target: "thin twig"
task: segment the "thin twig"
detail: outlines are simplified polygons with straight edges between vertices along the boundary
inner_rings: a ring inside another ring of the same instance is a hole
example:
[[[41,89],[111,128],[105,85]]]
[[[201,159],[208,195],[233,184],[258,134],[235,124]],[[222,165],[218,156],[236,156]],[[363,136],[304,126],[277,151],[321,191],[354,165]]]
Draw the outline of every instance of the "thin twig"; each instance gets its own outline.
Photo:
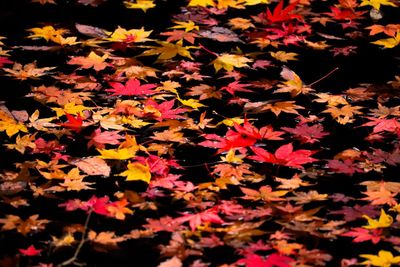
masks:
[[[321,81],[326,78],[339,69],[339,67],[337,67],[335,68],[325,75],[312,83],[306,86],[311,86]]]
[[[90,210],[88,214],[85,222],[83,231],[82,233],[82,237],[79,244],[76,249],[74,255],[69,259],[57,265],[57,267],[65,266],[71,264],[72,264],[76,261],[79,254],[86,240],[86,235],[88,228],[89,223],[92,212],[92,210]],[[78,263],[77,265],[79,265]]]

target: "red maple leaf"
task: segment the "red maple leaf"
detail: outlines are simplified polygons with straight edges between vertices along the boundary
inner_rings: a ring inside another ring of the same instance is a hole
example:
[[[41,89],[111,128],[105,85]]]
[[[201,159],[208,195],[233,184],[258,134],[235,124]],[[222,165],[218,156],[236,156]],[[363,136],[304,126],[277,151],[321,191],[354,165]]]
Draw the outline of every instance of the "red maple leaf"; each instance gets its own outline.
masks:
[[[110,82],[110,85],[114,88],[110,89],[106,89],[106,91],[114,93],[112,95],[139,96],[148,95],[151,95],[157,93],[156,91],[150,89],[152,89],[158,86],[155,84],[149,84],[141,85],[139,80],[134,78],[135,79],[129,79],[124,86],[122,83],[116,82]]]
[[[72,115],[67,113],[65,114],[68,120],[67,122],[59,124],[59,125],[72,130],[76,132],[80,132],[80,131],[82,127],[83,122],[82,118],[79,113],[77,117],[75,117]]]
[[[249,254],[245,256],[246,257],[236,262],[239,264],[243,264],[247,267],[291,267],[290,263],[294,261],[292,258],[276,253],[274,253],[270,255],[265,259],[257,254]]]
[[[290,143],[280,147],[276,150],[274,154],[271,153],[259,147],[251,147],[252,151],[257,155],[253,156],[249,156],[249,158],[258,161],[272,163],[285,166],[298,168],[303,169],[303,164],[312,163],[318,160],[311,157],[310,156],[315,153],[315,151],[307,150],[299,150],[293,151],[293,147],[292,143]]]
[[[272,14],[270,10],[268,7],[266,14],[267,20],[271,21],[272,22],[282,22],[294,19],[301,20],[304,18],[301,15],[297,14],[293,14],[292,12],[295,8],[297,5],[298,1],[296,1],[289,5],[285,8],[283,8],[284,1],[282,0],[281,0],[274,10]]]
[[[148,106],[150,111],[153,107],[154,109],[159,112],[149,112],[149,115],[153,115],[154,116],[156,120],[162,121],[164,119],[182,119],[186,117],[179,115],[177,115],[183,113],[188,110],[185,108],[179,108],[173,109],[174,104],[176,100],[173,99],[169,101],[165,101],[160,104],[158,104],[155,100],[151,99],[148,99],[145,104],[145,113]]]
[[[3,65],[8,64],[13,64],[13,61],[10,60],[6,57],[0,57],[0,69],[1,67],[2,69]]]
[[[239,147],[246,147],[254,145],[258,140],[266,139],[271,140],[281,140],[280,136],[285,132],[279,131],[274,131],[271,125],[262,127],[260,130],[251,124],[246,120],[242,125],[234,123],[234,129],[229,129],[226,134],[224,138],[219,136],[215,134],[208,134],[203,136],[209,140],[199,143],[199,145],[208,147],[219,148],[218,153],[229,150],[229,149]]]
[[[370,230],[358,227],[357,228],[353,228],[352,230],[345,233],[341,234],[343,236],[350,237],[354,237],[353,242],[362,242],[366,241],[371,240],[373,244],[377,244],[381,239],[381,236],[383,229],[374,229]]]
[[[333,6],[330,7],[331,11],[330,13],[326,12],[323,14],[326,14],[332,17],[333,19],[338,20],[353,20],[361,18],[361,16],[366,12],[364,11],[355,11],[351,9],[345,8],[346,9],[341,9],[337,7]]]
[[[35,256],[39,255],[42,250],[41,249],[37,249],[32,245],[31,245],[26,249],[19,249],[19,252],[25,256]]]

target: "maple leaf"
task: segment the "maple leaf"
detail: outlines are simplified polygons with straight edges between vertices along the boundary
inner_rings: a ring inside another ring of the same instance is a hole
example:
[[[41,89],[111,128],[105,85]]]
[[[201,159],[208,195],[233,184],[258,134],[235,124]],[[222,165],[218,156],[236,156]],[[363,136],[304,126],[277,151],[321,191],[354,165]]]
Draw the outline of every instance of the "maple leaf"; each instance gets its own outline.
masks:
[[[128,170],[125,171],[119,174],[119,176],[124,176],[126,177],[126,181],[130,181],[141,180],[147,183],[149,183],[151,178],[150,168],[147,164],[145,165],[139,162],[132,162],[134,163],[129,162],[127,166]]]
[[[0,131],[5,131],[8,137],[9,136],[10,137],[16,134],[21,131],[22,132],[28,132],[28,130],[24,123],[16,120],[13,115],[8,109],[5,105],[0,105]]]
[[[79,113],[77,117],[72,116],[71,114],[65,113],[65,115],[67,118],[67,122],[58,124],[61,126],[72,130],[76,132],[80,132],[83,124],[83,120]]]
[[[145,42],[149,40],[148,38],[152,31],[145,31],[143,27],[140,29],[135,29],[127,30],[121,27],[118,27],[117,29],[112,32],[105,32],[106,34],[110,36],[105,39],[114,42],[134,43]]]
[[[324,130],[322,125],[320,124],[315,124],[311,126],[307,124],[298,124],[295,128],[283,127],[281,127],[281,129],[294,135],[295,138],[301,141],[301,143],[308,143],[312,144],[316,142],[319,142],[319,138],[320,139],[329,134],[329,133],[322,131]]]
[[[358,111],[364,107],[358,106],[353,106],[349,104],[348,104],[339,108],[334,106],[330,107],[322,112],[325,113],[330,113],[333,118],[339,123],[341,124],[345,124],[354,122],[354,118],[353,118],[355,114],[362,114],[362,111]]]
[[[382,32],[389,36],[394,37],[399,30],[400,32],[400,24],[388,24],[384,26],[375,24],[373,25],[365,28],[367,29],[371,30],[370,31],[369,35],[375,35]]]
[[[19,249],[19,252],[25,256],[37,256],[41,253],[42,249],[37,249],[32,245],[31,245],[26,249]]]
[[[175,101],[174,99],[167,101],[165,101],[159,104],[155,101],[154,100],[149,98],[145,103],[144,111],[149,114],[152,114],[157,120],[161,121],[164,119],[183,119],[184,117],[177,114],[180,114],[186,111],[188,110],[185,108],[179,108],[173,109],[173,108]]]
[[[109,177],[111,170],[111,169],[104,160],[98,157],[87,157],[89,158],[85,158],[72,161],[71,163],[78,167],[81,170],[85,173],[89,175],[101,175],[107,177]]]
[[[111,159],[124,160],[129,159],[134,157],[138,149],[139,148],[132,147],[130,148],[110,149],[97,149],[101,154],[102,155],[98,156],[99,158],[106,159]]]
[[[269,186],[261,186],[257,192],[257,190],[249,189],[251,188],[240,187],[241,191],[246,195],[242,198],[244,199],[257,201],[258,200],[262,200],[268,202],[285,200],[285,199],[281,197],[284,196],[290,191],[284,190],[273,191],[271,187]]]
[[[119,131],[108,131],[102,132],[100,128],[97,128],[90,136],[86,138],[91,140],[87,143],[88,148],[94,146],[99,149],[104,149],[106,144],[115,145],[121,144],[120,143],[119,139],[123,139],[123,136],[119,135]]]
[[[341,234],[341,236],[352,237],[354,237],[353,242],[363,242],[371,240],[372,244],[378,244],[381,239],[381,235],[383,231],[383,229],[377,229],[369,230],[362,228],[356,227],[358,228],[353,228],[352,230],[345,233]]]
[[[248,63],[252,62],[253,60],[240,55],[230,54],[222,53],[224,54],[218,55],[216,59],[211,62],[214,66],[216,72],[223,68],[224,69],[229,72],[233,71],[234,67],[238,68],[249,67]]]
[[[156,7],[156,4],[154,4],[154,0],[136,0],[136,2],[134,3],[127,1],[125,1],[123,2],[127,8],[132,9],[140,9],[144,12],[146,13],[147,10],[152,8]]]
[[[353,175],[356,172],[362,172],[362,169],[359,168],[356,163],[355,163],[350,159],[346,159],[342,161],[334,159],[335,160],[328,160],[328,165],[327,165],[331,170],[335,172],[342,173],[349,175]]]
[[[314,190],[310,190],[312,191],[304,192],[294,192],[295,197],[290,197],[286,199],[291,200],[297,201],[296,202],[296,204],[304,204],[309,203],[313,201],[320,201],[327,200],[328,196],[327,194],[320,194],[316,191]]]
[[[366,192],[362,193],[368,196],[361,199],[363,200],[367,200],[371,201],[371,205],[380,205],[387,204],[391,206],[393,206],[397,204],[397,202],[394,197],[396,196],[398,192],[393,192],[389,190],[385,187],[385,183],[382,182],[379,187],[379,190],[369,190]]]
[[[126,216],[124,215],[127,214],[133,214],[133,211],[125,206],[131,203],[129,203],[125,197],[124,199],[113,202],[109,204],[108,204],[106,208],[109,214],[109,216],[111,216],[119,220],[124,220]]]
[[[192,108],[196,110],[201,107],[206,107],[206,106],[198,101],[199,100],[193,99],[185,99],[187,100],[182,99],[178,96],[177,95],[177,100],[183,104],[185,106],[191,107]]]
[[[194,23],[194,22],[190,20],[186,22],[184,21],[174,21],[175,24],[178,24],[169,28],[173,29],[184,29],[185,32],[189,32],[193,30],[199,31],[199,26]]]
[[[395,133],[400,136],[400,124],[399,120],[394,118],[390,119],[382,118],[378,118],[368,117],[371,121],[366,123],[360,126],[374,126],[373,131],[373,133],[379,133],[385,131]]]
[[[247,254],[245,258],[238,260],[237,263],[242,265],[243,264],[247,267],[256,267],[254,266],[261,267],[288,267],[292,266],[291,262],[295,261],[292,258],[282,255],[275,253],[268,255],[265,259],[257,254],[251,253]]]
[[[252,85],[250,84],[241,84],[240,81],[235,81],[228,84],[228,85],[221,88],[221,90],[225,90],[234,96],[236,92],[253,92],[252,90],[245,88]]]
[[[102,56],[97,55],[96,53],[92,51],[87,57],[78,56],[76,57],[72,57],[68,62],[68,64],[73,65],[79,65],[84,69],[88,69],[93,68],[97,71],[99,71],[104,70],[107,66],[111,66],[110,64],[105,62],[109,55],[105,54]]]
[[[204,7],[211,6],[215,6],[215,4],[213,0],[190,0],[190,2],[188,4],[189,8],[191,6],[200,6]]]
[[[273,12],[274,13],[271,13],[271,9],[267,8],[266,15],[267,20],[274,23],[277,22],[282,22],[294,19],[299,20],[303,20],[302,16],[298,14],[293,14],[293,12],[296,7],[298,3],[298,1],[296,1],[284,8],[283,7],[284,2],[285,1],[281,0],[275,8]]]
[[[112,96],[116,95],[135,96],[151,95],[157,93],[156,91],[150,89],[152,89],[158,86],[155,84],[147,84],[141,85],[139,80],[134,78],[135,79],[129,79],[124,86],[123,84],[116,82],[110,82],[110,85],[114,88],[110,89],[106,89],[106,91],[111,92],[113,92]]]
[[[5,74],[8,76],[14,76],[16,79],[25,80],[29,78],[34,79],[45,75],[50,73],[48,71],[57,68],[55,67],[49,67],[37,68],[36,66],[36,62],[32,62],[34,63],[29,63],[25,65],[23,65],[19,63],[14,63],[12,69],[8,68],[4,68],[2,69],[10,74]]]
[[[353,9],[357,7],[358,5],[357,0],[339,0],[339,3],[341,7],[346,8]]]
[[[2,67],[6,64],[13,64],[14,62],[10,60],[6,57],[0,57],[0,68],[4,68]]]
[[[369,265],[381,267],[389,267],[393,264],[397,265],[400,261],[400,256],[398,256],[394,257],[392,253],[388,251],[383,250],[379,250],[378,255],[365,254],[361,254],[360,257],[364,258],[368,259],[367,260],[359,264],[368,265]]]
[[[278,117],[281,112],[295,114],[299,115],[299,114],[296,109],[304,109],[304,107],[295,104],[295,101],[279,101],[271,103],[268,101],[264,102],[260,102],[246,103],[244,107],[246,111],[248,111],[252,113],[259,113],[267,111],[271,111],[272,112]]]
[[[33,231],[39,231],[45,229],[45,224],[49,223],[50,221],[43,219],[39,219],[39,214],[35,214],[30,216],[26,220],[22,220],[19,216],[13,215],[6,215],[6,218],[2,219],[0,219],[0,223],[3,224],[2,229],[3,230],[11,230],[15,229],[20,233],[25,236],[29,233]]]
[[[230,25],[232,29],[236,29],[245,30],[250,28],[254,28],[255,27],[254,24],[251,23],[251,20],[239,17],[235,18],[230,19],[228,24]]]
[[[32,28],[27,30],[31,32],[34,33],[27,37],[29,38],[36,39],[40,38],[44,38],[46,41],[53,40],[58,36],[59,36],[69,31],[65,29],[57,29],[57,30],[52,26],[45,26],[42,28]]]
[[[199,37],[200,36],[196,33],[192,32],[188,32],[181,30],[174,30],[172,31],[164,32],[160,33],[160,35],[165,36],[169,36],[166,41],[169,42],[185,40],[192,44],[194,44],[196,36],[197,37]]]
[[[282,62],[288,62],[290,60],[299,60],[295,57],[298,55],[297,53],[281,51],[276,51],[278,52],[270,52],[270,55],[274,58]]]
[[[184,46],[182,45],[182,41],[178,41],[176,44],[162,41],[157,41],[157,43],[162,46],[156,47],[151,47],[151,49],[145,51],[140,55],[142,56],[146,56],[159,55],[157,59],[158,60],[166,60],[171,59],[178,55],[188,58],[193,60],[193,59],[189,51],[189,49],[194,48],[198,48],[195,46]]]
[[[310,156],[315,153],[315,151],[307,150],[299,150],[293,151],[293,147],[292,143],[288,143],[290,144],[283,145],[276,150],[275,154],[271,154],[271,153],[259,147],[251,147],[251,150],[257,155],[253,156],[250,156],[247,158],[259,161],[264,162],[287,166],[302,169],[304,169],[303,164],[312,163],[318,160],[311,157]]]
[[[180,224],[181,224],[185,222],[189,222],[189,225],[192,231],[195,231],[198,226],[205,222],[209,222],[218,224],[222,224],[226,222],[219,217],[217,207],[216,207],[194,214],[185,214],[182,216],[174,219],[174,221]]]
[[[323,13],[332,17],[333,19],[338,20],[353,20],[358,19],[367,11],[355,11],[351,9],[347,8],[343,9],[333,6],[330,7],[331,11],[330,13]]]
[[[381,213],[379,219],[377,220],[373,219],[366,215],[361,216],[366,219],[367,219],[368,223],[368,225],[367,226],[363,226],[363,228],[367,229],[371,229],[384,228],[390,227],[393,222],[393,220],[392,216],[386,214],[384,210],[382,209],[381,208]]]
[[[381,39],[374,42],[371,42],[374,44],[384,46],[384,48],[394,48],[394,47],[399,45],[400,43],[400,31],[399,29],[396,33],[396,35],[394,37],[385,39]]]
[[[398,6],[390,0],[361,0],[361,2],[360,7],[365,6],[372,6],[374,9],[379,10],[381,5],[384,5],[396,7]]]

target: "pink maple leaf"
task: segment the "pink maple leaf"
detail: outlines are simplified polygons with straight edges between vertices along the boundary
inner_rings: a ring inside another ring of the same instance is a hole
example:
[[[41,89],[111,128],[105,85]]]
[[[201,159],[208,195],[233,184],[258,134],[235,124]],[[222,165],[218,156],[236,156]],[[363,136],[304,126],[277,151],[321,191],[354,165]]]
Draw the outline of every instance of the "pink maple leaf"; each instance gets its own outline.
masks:
[[[219,224],[225,223],[219,216],[217,213],[218,211],[217,207],[212,208],[199,213],[193,214],[185,214],[181,217],[176,218],[175,221],[181,224],[185,222],[189,222],[190,227],[192,231],[195,231],[197,227],[201,225],[204,222],[209,222]]]
[[[149,84],[141,85],[139,80],[134,78],[135,79],[129,79],[124,86],[122,83],[116,82],[110,82],[110,85],[114,88],[108,89],[105,90],[108,92],[113,92],[112,96],[113,95],[137,96],[151,95],[157,93],[156,91],[152,90],[150,90],[154,88],[158,85],[154,84]]]

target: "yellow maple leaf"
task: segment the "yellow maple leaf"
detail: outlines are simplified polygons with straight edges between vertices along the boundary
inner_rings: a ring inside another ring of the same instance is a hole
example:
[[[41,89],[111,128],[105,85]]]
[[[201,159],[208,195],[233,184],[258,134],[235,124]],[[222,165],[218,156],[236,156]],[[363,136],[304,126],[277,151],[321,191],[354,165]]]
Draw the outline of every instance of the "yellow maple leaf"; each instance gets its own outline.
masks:
[[[394,37],[391,38],[381,39],[371,43],[383,46],[385,48],[394,48],[394,47],[399,45],[400,43],[400,30],[399,30]]]
[[[105,39],[110,41],[117,42],[123,42],[130,43],[135,42],[135,43],[147,41],[151,39],[146,38],[151,34],[152,30],[148,31],[145,31],[143,27],[140,29],[135,29],[127,30],[121,27],[119,27],[113,32],[107,32],[105,33],[111,36]]]
[[[35,135],[37,134],[29,135],[31,134],[27,134],[22,137],[21,138],[19,134],[16,138],[15,144],[6,144],[7,148],[10,149],[14,149],[18,151],[22,154],[24,154],[26,149],[29,148],[34,149],[36,148],[36,144],[32,141],[35,140]]]
[[[264,4],[268,4],[269,2],[269,0],[243,0],[245,1],[244,5],[251,5]]]
[[[194,30],[200,31],[199,30],[199,26],[195,25],[196,24],[192,21],[190,20],[186,22],[176,21],[173,22],[178,25],[174,26],[173,26],[169,28],[176,29],[184,29],[186,33],[187,32]]]
[[[124,1],[125,6],[130,9],[141,9],[145,12],[149,9],[156,7],[156,5],[153,0],[138,0],[134,3],[126,1]]]
[[[244,2],[244,0],[218,0],[217,4],[217,8],[220,9],[225,9],[230,7],[233,8],[242,9],[245,7],[242,5]]]
[[[368,225],[364,226],[362,227],[366,229],[371,229],[384,228],[388,227],[393,223],[393,219],[392,216],[388,215],[387,215],[383,209],[381,209],[381,213],[379,219],[377,220],[373,219],[366,215],[363,215],[362,217],[368,220]]]
[[[248,63],[252,62],[254,60],[245,57],[243,56],[232,54],[221,54],[221,55],[217,57],[214,61],[211,62],[214,66],[216,72],[217,72],[222,68],[229,72],[233,71],[234,67],[241,68],[245,67],[249,67]]]
[[[71,36],[73,37],[68,37],[64,38],[63,36],[59,35],[58,35],[53,38],[52,37],[52,41],[61,45],[75,45],[80,43],[81,42],[77,42],[77,37]]]
[[[206,106],[198,101],[199,100],[194,99],[190,99],[184,100],[182,99],[178,96],[177,98],[183,105],[188,106],[196,110],[200,107],[206,107]]]
[[[191,0],[188,5],[189,6],[200,6],[204,7],[211,6],[215,6],[215,4],[213,0]]]
[[[131,148],[112,149],[98,149],[101,155],[97,157],[104,159],[108,159],[125,160],[129,159],[134,157],[137,151],[137,149],[133,147],[129,147]]]
[[[52,26],[45,26],[42,28],[31,28],[27,30],[31,32],[34,33],[26,38],[30,38],[35,39],[39,38],[43,38],[47,41],[52,40],[58,36],[63,34],[64,33],[68,32],[68,30],[64,29],[57,29],[57,30]]]
[[[8,137],[9,136],[10,137],[16,134],[21,131],[26,133],[29,131],[28,130],[25,125],[21,122],[17,122],[8,110],[8,109],[2,110],[4,109],[0,109],[0,132],[5,131]]]
[[[145,51],[140,55],[144,56],[159,55],[157,59],[158,60],[166,60],[171,59],[178,55],[189,58],[193,60],[193,59],[188,49],[194,48],[198,48],[194,46],[184,46],[182,45],[183,41],[178,41],[176,44],[163,41],[158,41],[157,43],[161,45],[160,47],[151,47],[151,49]]]
[[[383,250],[379,250],[377,257],[376,255],[366,254],[362,254],[359,256],[367,259],[367,260],[359,264],[368,265],[369,265],[381,267],[389,267],[393,264],[397,264],[400,263],[400,256],[398,256],[394,257],[392,253],[388,251]]]
[[[150,168],[147,164],[145,165],[139,162],[135,162],[131,163],[130,161],[127,166],[128,170],[125,171],[119,174],[119,176],[124,176],[126,177],[126,181],[130,181],[141,180],[145,182],[149,183],[151,178]]]
[[[270,55],[274,58],[282,62],[286,62],[290,60],[299,60],[295,57],[298,55],[297,53],[281,51],[276,51],[278,52],[270,52]]]
[[[386,5],[390,6],[397,7],[395,3],[394,3],[390,0],[360,0],[363,2],[359,5],[362,6],[372,6],[374,9],[379,10],[381,5]]]
[[[238,155],[240,156],[235,155],[235,151],[234,149],[230,149],[226,155],[226,157],[220,157],[222,161],[226,162],[231,163],[239,164],[243,162],[242,157],[243,159],[244,155]]]
[[[55,112],[56,110],[56,116],[59,117],[66,114],[66,113],[74,115],[77,115],[84,116],[83,111],[87,110],[91,110],[92,108],[84,106],[85,105],[76,105],[76,103],[74,102],[69,102],[62,108],[52,108]]]

